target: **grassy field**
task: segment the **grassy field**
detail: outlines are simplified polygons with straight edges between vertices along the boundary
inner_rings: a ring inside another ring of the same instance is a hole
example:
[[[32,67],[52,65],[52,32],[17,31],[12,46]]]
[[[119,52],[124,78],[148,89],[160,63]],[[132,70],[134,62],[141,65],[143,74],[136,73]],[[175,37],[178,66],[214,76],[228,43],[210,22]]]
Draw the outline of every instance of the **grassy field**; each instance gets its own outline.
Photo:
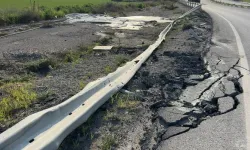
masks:
[[[53,7],[63,5],[65,6],[70,5],[82,5],[91,3],[93,4],[97,4],[102,3],[109,2],[112,0],[36,0],[36,4],[37,2],[40,6]],[[0,0],[0,8],[3,9],[21,8],[24,8],[30,6],[30,0]],[[32,0],[33,3],[34,0]]]
[[[13,24],[26,24],[34,21],[35,22],[43,20],[50,20],[63,17],[67,14],[72,13],[81,13],[104,14],[108,14],[113,16],[117,16],[119,14],[123,14],[123,11],[128,11],[142,9],[149,6],[155,5],[153,2],[149,3],[139,2],[134,0],[133,3],[127,2],[110,2],[113,0],[90,0],[92,1],[86,0],[0,0],[0,26],[5,26]]]
[[[249,2],[250,4],[250,0],[242,0],[245,2]]]

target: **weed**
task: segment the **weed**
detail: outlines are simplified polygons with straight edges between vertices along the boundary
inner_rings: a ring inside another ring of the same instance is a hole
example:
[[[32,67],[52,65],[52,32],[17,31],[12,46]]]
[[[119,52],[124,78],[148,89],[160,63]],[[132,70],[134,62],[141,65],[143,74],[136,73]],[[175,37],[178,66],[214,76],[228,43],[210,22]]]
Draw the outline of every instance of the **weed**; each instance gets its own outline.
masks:
[[[91,126],[93,122],[94,121],[93,116],[90,116],[86,122],[84,123],[82,127],[80,127],[80,129],[81,133],[85,136],[87,136],[90,131],[91,127]]]
[[[54,97],[56,94],[52,91],[48,90],[48,91],[40,93],[39,95],[38,93],[38,98],[36,98],[40,101],[44,101],[43,102],[45,101],[46,103],[46,100],[51,100],[51,97]]]
[[[32,75],[25,74],[23,75],[15,75],[8,78],[2,79],[0,81],[0,87],[6,84],[11,83],[18,83],[16,82],[21,83],[30,81],[33,77]]]
[[[83,88],[87,85],[86,84],[82,79],[79,83],[80,89],[85,89]]]
[[[125,63],[129,61],[126,57],[122,56],[117,56],[115,59],[116,65],[119,67],[125,64]]]
[[[45,20],[49,20],[57,18],[60,18],[65,16],[64,12],[60,10],[58,11],[57,11],[54,9],[47,9],[43,12],[44,14],[44,18]]]
[[[104,120],[107,121],[119,121],[120,119],[118,115],[117,115],[115,111],[111,111],[107,110],[105,117],[104,115]]]
[[[28,83],[10,83],[5,85],[0,88],[5,94],[4,93],[4,97],[0,102],[0,108],[1,106],[0,113],[0,121],[3,121],[10,118],[14,110],[22,108],[28,108],[31,103],[37,99],[37,95],[32,89],[32,85]]]
[[[78,140],[71,139],[73,140],[73,146],[72,144],[73,148],[74,149],[78,149],[80,146],[80,144]]]
[[[86,125],[83,125],[82,129],[81,127],[81,133],[85,136],[86,136],[90,129],[90,126]]]
[[[109,74],[109,73],[113,72],[113,68],[111,66],[107,65],[104,69],[105,74]]]
[[[123,109],[128,109],[135,108],[139,103],[139,101],[135,100],[131,100],[129,97],[129,95],[120,95],[117,100],[117,107]]]
[[[78,61],[79,57],[80,59],[81,53],[78,51],[70,51],[66,53],[65,54],[64,58],[65,62],[67,62],[72,63]]]
[[[105,135],[107,136],[103,137],[101,148],[103,150],[111,150],[112,147],[116,145],[116,141],[114,136],[112,135]]]

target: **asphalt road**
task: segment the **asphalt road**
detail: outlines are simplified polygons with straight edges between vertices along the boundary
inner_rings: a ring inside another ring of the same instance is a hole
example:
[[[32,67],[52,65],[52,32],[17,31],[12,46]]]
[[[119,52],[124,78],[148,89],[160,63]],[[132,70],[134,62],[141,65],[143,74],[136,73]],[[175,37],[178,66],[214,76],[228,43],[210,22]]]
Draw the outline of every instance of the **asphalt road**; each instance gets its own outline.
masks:
[[[169,139],[162,143],[159,149],[184,150],[243,150],[250,149],[249,139],[250,131],[250,99],[250,80],[249,71],[250,53],[250,9],[239,8],[222,5],[210,2],[209,0],[203,0],[202,3],[203,4],[202,9],[209,13],[213,20],[214,29],[212,40],[214,44],[211,46],[210,50],[221,56],[225,66],[233,63],[236,59],[240,58],[239,68],[244,76],[241,80],[244,91],[242,95],[238,96],[240,104],[238,106],[235,110],[225,114],[210,118],[200,124],[199,127]]]
[[[250,6],[250,3],[247,2],[243,2],[231,0],[216,0],[216,1],[230,4],[244,6]]]

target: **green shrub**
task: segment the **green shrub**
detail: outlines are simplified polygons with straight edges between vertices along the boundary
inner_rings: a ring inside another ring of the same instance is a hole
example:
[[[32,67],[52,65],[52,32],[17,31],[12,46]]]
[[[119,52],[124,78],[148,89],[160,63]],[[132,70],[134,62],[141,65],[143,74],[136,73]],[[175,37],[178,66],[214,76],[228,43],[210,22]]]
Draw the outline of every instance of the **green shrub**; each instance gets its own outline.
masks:
[[[7,24],[14,24],[18,23],[19,19],[19,15],[16,13],[10,13],[6,15],[6,17],[7,21],[6,19]]]
[[[60,10],[61,11],[56,11],[56,16],[57,18],[61,18],[65,16],[65,13],[64,12]]]
[[[145,4],[141,3],[140,2],[137,6],[137,8],[142,9],[146,7]]]
[[[52,9],[46,9],[44,12],[44,19],[46,20],[50,20],[56,18],[56,11]]]

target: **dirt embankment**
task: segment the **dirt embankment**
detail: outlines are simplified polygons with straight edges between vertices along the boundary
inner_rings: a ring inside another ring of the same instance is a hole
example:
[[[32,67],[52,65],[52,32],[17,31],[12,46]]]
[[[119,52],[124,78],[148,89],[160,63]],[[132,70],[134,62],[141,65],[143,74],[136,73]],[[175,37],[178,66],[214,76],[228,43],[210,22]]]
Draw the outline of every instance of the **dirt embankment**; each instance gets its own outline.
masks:
[[[165,28],[167,24],[158,24],[154,22],[149,22],[155,27],[146,27],[139,31],[119,30],[114,30],[109,27],[102,27],[95,24],[87,23],[80,23],[70,24],[64,23],[53,25],[54,24],[36,30],[3,38],[0,39],[0,100],[0,104],[3,109],[0,112],[0,132],[4,131],[18,122],[27,116],[31,114],[58,104],[80,91],[86,84],[99,78],[115,70],[117,67],[134,58],[146,49],[148,45],[152,44],[158,37],[159,33]],[[170,9],[158,6],[130,13],[145,15],[152,15],[156,7],[158,11],[153,15],[163,15],[167,18],[172,18],[173,12],[175,17],[180,16],[187,8],[179,4],[176,4],[177,7]],[[113,50],[108,52],[93,51],[94,45],[114,45]],[[121,38],[119,35],[123,35]]]
[[[181,95],[188,87],[196,85],[201,81],[210,77],[210,73],[206,68],[203,58],[207,51],[212,32],[212,22],[210,17],[202,11],[198,11],[177,22],[165,41],[152,55],[121,92],[115,95],[89,119],[90,120],[78,128],[66,138],[59,149],[100,149],[104,150],[113,149],[157,149],[161,142],[175,135],[180,134],[191,127],[182,127],[183,123],[188,126],[187,119],[183,116],[183,112],[178,112],[177,106],[187,112],[193,107],[191,103],[179,101]],[[182,119],[180,125],[176,125],[175,120],[178,116]],[[195,121],[192,122],[195,126]]]

